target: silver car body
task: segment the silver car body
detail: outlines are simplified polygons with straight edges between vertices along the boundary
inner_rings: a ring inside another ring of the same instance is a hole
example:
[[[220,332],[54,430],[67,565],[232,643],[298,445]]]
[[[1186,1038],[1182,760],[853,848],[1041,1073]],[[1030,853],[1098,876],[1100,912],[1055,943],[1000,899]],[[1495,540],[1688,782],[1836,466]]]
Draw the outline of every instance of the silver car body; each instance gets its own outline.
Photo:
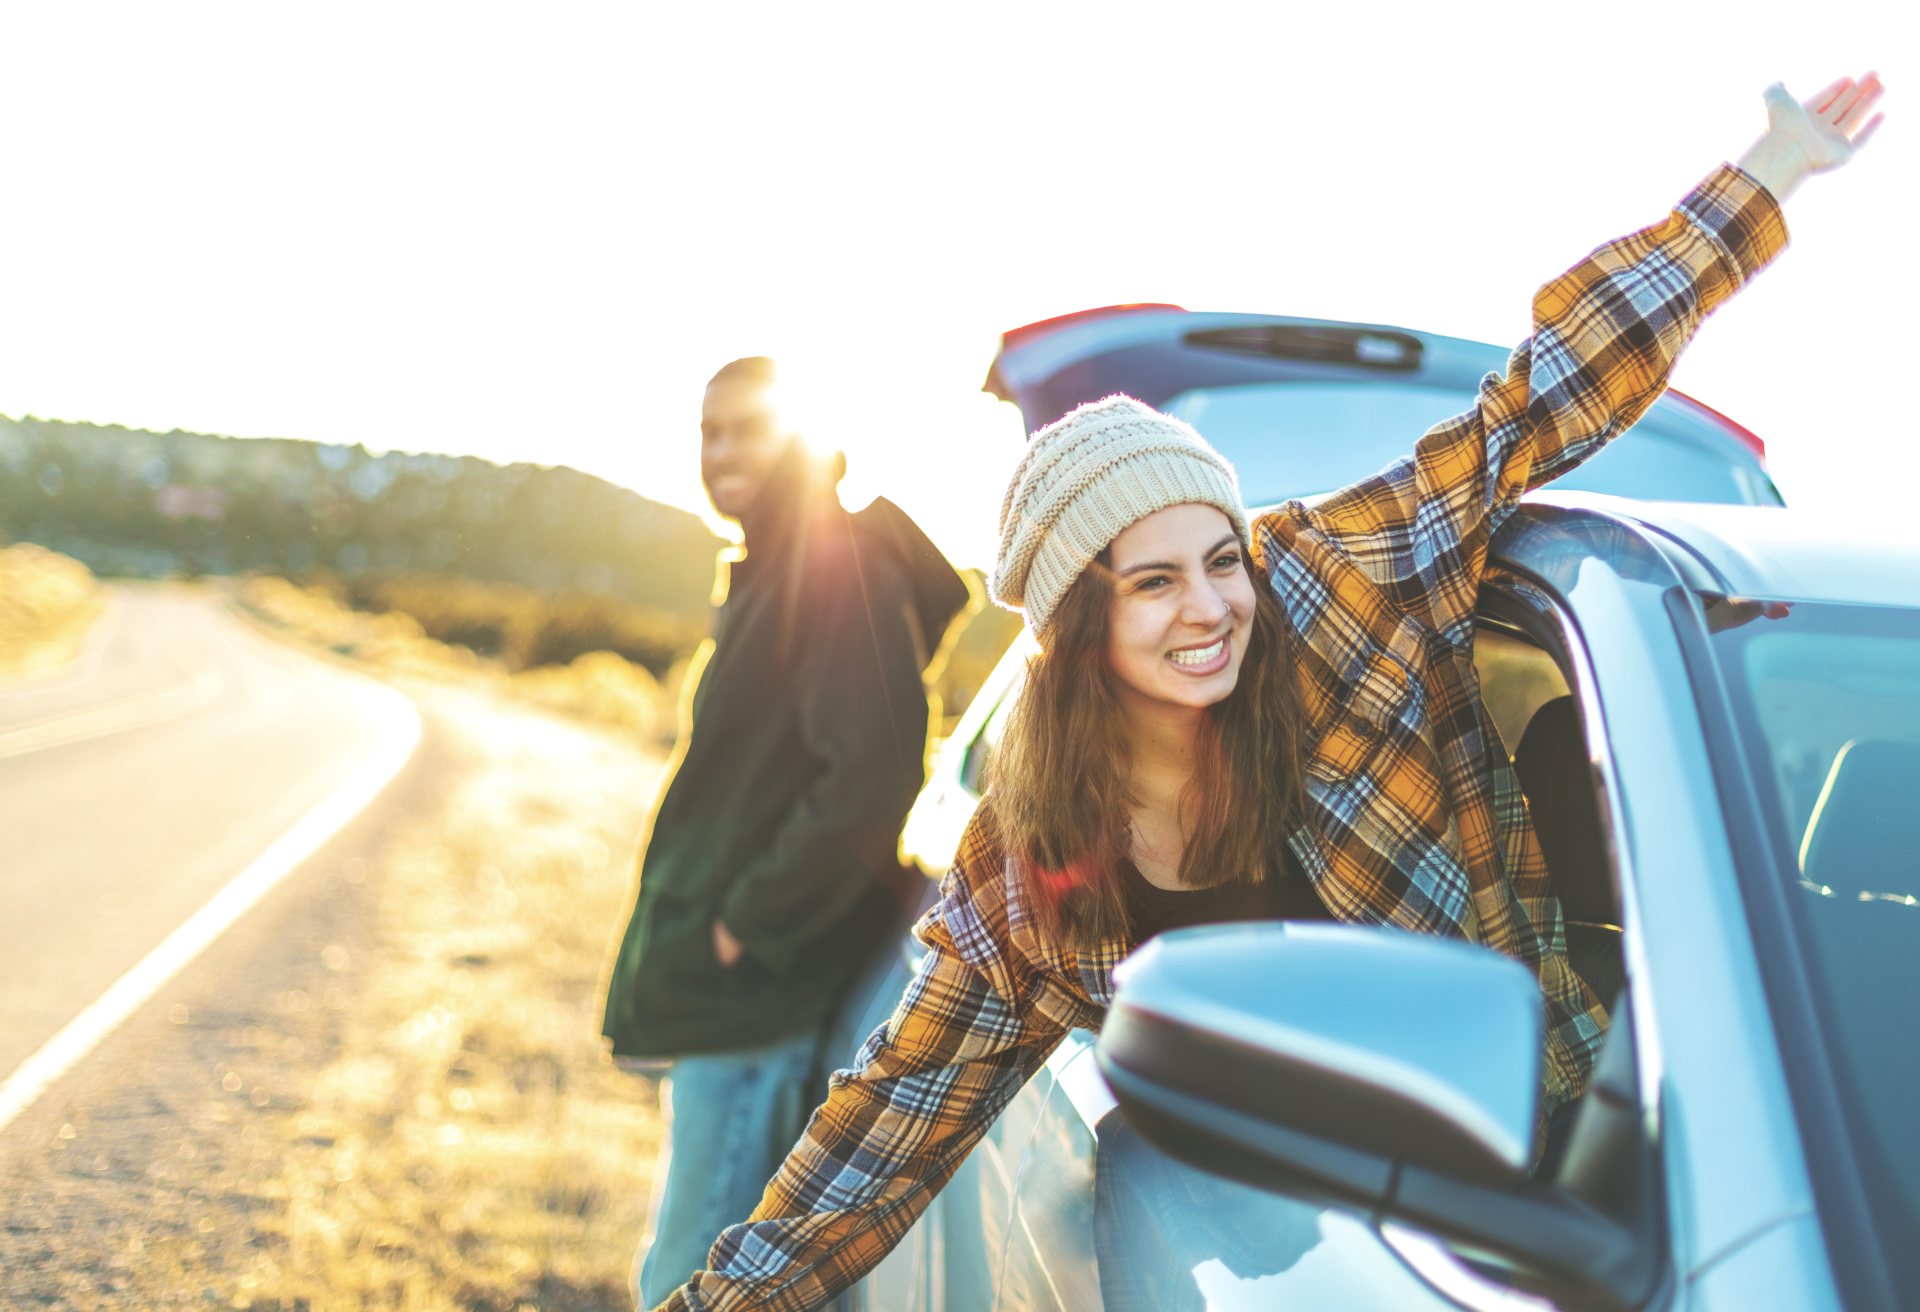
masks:
[[[1619,908],[1644,1114],[1666,1194],[1659,1309],[1836,1308],[1842,1304],[1748,923],[1704,729],[1670,606],[1674,591],[1920,608],[1920,540],[1863,538],[1861,528],[1779,508],[1647,503],[1582,492],[1533,495],[1498,535],[1484,597],[1530,608],[1559,635],[1566,682],[1584,725]],[[1093,1061],[1091,1034],[1065,1041],[922,1221],[853,1297],[869,1309],[1098,1309],[1106,1306],[1521,1309],[1549,1307],[1427,1236],[1210,1178],[1165,1158],[1131,1134]],[[1022,640],[1005,658],[947,743],[909,824],[906,846],[930,874],[944,869],[977,798],[978,777],[1031,650]],[[912,962],[910,945],[890,978],[874,987],[864,1023],[883,1021]],[[1514,697],[1488,638],[1479,664],[1490,710]],[[1145,1274],[1133,1286],[1113,1269],[1138,1263]]]

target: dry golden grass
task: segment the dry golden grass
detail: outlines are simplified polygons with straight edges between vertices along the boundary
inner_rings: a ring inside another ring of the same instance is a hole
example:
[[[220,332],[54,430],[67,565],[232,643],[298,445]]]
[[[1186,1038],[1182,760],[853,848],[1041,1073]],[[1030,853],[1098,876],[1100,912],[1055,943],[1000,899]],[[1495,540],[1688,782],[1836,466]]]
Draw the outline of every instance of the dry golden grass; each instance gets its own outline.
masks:
[[[30,543],[0,548],[0,676],[29,674],[56,667],[73,657],[100,608],[100,592],[91,573],[80,562]]]
[[[401,612],[368,613],[351,609],[323,590],[302,587],[279,577],[255,576],[236,584],[230,593],[249,613],[286,633],[388,672],[456,679],[587,722],[626,731],[642,741],[670,741],[674,725],[674,692],[642,667],[610,651],[584,653],[565,666],[543,666],[514,673],[500,661],[480,657],[467,648],[428,638],[417,620]]]
[[[663,672],[698,645],[706,629],[702,618],[662,612],[613,595],[567,589],[541,590],[454,573],[377,571],[348,577],[323,572],[301,577],[300,585],[322,592],[359,611],[404,613],[419,621],[428,636],[494,657],[515,672],[542,665],[564,665],[582,653],[607,650],[654,671]]]
[[[629,1260],[642,1229],[659,1131],[650,1085],[614,1070],[605,1056],[597,1024],[608,945],[630,906],[632,829],[659,763],[606,736],[590,735],[533,714],[497,710],[440,724],[466,739],[455,744],[463,765],[439,815],[406,826],[382,857],[377,916],[383,943],[343,1016],[338,1056],[312,1074],[302,1107],[275,1115],[265,1130],[281,1152],[281,1170],[265,1191],[277,1204],[258,1224],[262,1259],[238,1276],[231,1305],[256,1308],[458,1310],[626,1307]]]

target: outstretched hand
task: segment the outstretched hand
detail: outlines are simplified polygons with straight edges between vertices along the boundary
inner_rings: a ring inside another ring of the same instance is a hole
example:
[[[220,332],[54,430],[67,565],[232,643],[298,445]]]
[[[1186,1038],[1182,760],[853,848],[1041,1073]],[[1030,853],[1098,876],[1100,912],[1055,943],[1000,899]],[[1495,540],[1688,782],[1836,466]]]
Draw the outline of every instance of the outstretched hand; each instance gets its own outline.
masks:
[[[1784,200],[1806,177],[1842,166],[1862,148],[1881,123],[1883,114],[1869,114],[1885,89],[1874,72],[1859,80],[1843,76],[1806,101],[1797,100],[1778,82],[1763,93],[1769,116],[1769,129],[1740,160],[1738,165],[1768,188],[1778,200]]]

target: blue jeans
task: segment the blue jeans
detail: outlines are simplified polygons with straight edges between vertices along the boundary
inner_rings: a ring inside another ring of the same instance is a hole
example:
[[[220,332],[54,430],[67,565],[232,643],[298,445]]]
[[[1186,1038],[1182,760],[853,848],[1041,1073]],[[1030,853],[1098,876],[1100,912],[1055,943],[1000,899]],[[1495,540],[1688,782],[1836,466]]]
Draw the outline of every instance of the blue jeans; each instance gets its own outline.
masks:
[[[651,1237],[636,1275],[640,1308],[654,1307],[705,1265],[710,1247],[724,1229],[745,1220],[759,1203],[762,1192],[801,1134],[807,1118],[824,1097],[827,1067],[820,1059],[824,1035],[818,1030],[760,1047],[676,1058],[668,1071],[665,1090],[669,1122],[662,1158],[664,1185],[657,1185]]]

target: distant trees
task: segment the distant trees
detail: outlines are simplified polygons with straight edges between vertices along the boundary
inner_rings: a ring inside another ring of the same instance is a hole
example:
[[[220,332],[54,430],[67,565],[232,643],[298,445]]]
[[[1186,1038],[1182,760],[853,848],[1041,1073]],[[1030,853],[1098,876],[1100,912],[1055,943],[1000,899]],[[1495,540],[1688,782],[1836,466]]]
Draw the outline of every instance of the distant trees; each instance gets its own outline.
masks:
[[[605,596],[691,618],[705,609],[718,541],[696,517],[572,469],[517,464],[503,467],[476,458],[404,453],[373,455],[361,448],[279,439],[238,440],[182,431],[164,433],[30,418],[0,420],[0,535],[54,547],[106,574],[141,576],[261,571],[300,577],[322,569],[350,578],[370,572],[443,572],[546,592],[572,591]]]
[[[80,560],[102,575],[152,577],[258,572],[325,581],[355,604],[407,610],[443,640],[463,642],[518,665],[563,662],[585,650],[613,649],[658,671],[703,632],[718,541],[696,517],[572,469],[517,464],[503,467],[477,458],[398,453],[374,456],[362,448],[277,439],[238,440],[182,431],[160,433],[91,424],[0,417],[0,538],[39,543]]]

